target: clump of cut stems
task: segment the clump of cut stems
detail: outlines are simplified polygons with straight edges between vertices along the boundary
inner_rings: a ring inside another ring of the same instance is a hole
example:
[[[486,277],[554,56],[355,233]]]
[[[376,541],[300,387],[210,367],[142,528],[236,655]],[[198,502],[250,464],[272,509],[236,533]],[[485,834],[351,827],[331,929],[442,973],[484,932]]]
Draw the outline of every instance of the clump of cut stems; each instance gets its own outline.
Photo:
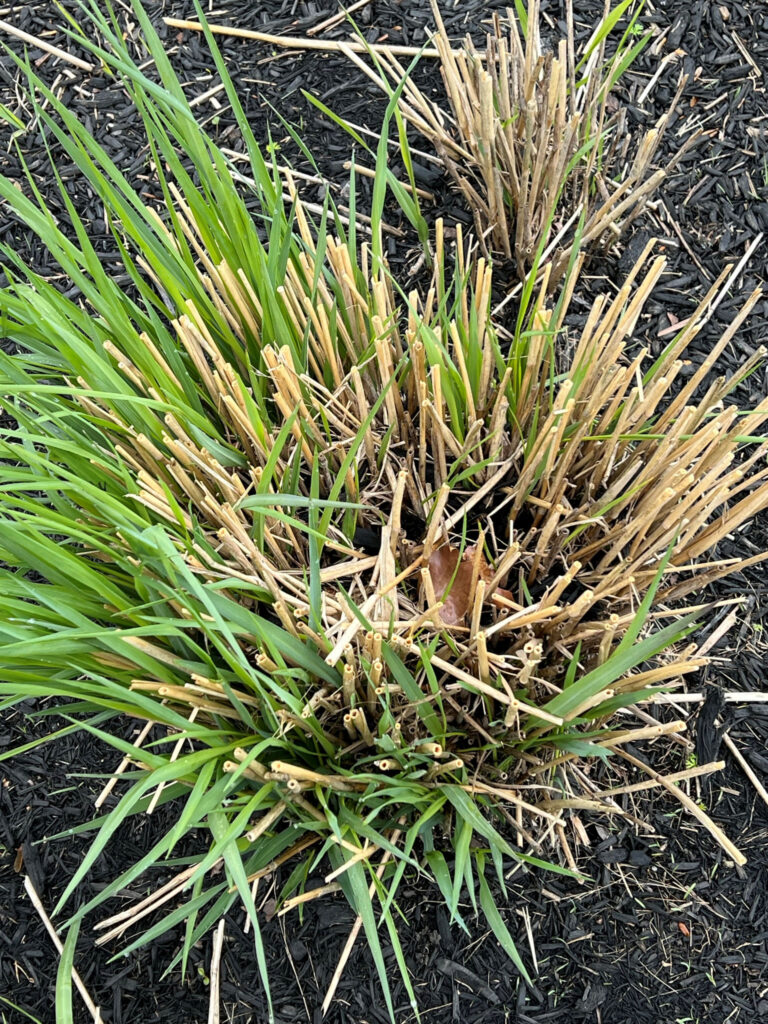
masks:
[[[0,443],[0,645],[3,698],[67,698],[84,729],[113,745],[135,769],[59,903],[60,911],[126,817],[177,800],[179,821],[146,856],[73,914],[73,923],[162,861],[180,869],[163,888],[101,924],[101,941],[110,943],[144,921],[126,952],[182,921],[189,922],[175,963],[186,966],[190,949],[238,899],[246,907],[267,994],[268,976],[252,886],[287,864],[278,902],[284,911],[340,888],[360,917],[394,1019],[378,927],[386,928],[410,998],[417,1005],[395,929],[396,895],[406,869],[430,871],[457,923],[466,892],[524,976],[527,970],[489,887],[492,874],[503,896],[506,865],[569,871],[575,867],[566,833],[574,807],[620,814],[614,785],[600,791],[578,768],[585,757],[613,758],[642,771],[626,743],[676,736],[684,724],[656,722],[639,704],[704,664],[689,637],[693,613],[653,631],[654,608],[744,564],[698,560],[768,502],[767,445],[755,434],[768,414],[767,401],[745,415],[725,400],[765,354],[759,351],[734,378],[699,387],[757,299],[752,295],[702,366],[681,383],[684,351],[708,318],[721,278],[655,362],[637,342],[639,316],[665,264],[649,244],[614,299],[597,298],[567,360],[557,350],[583,256],[578,244],[554,292],[548,267],[525,283],[517,324],[503,346],[491,310],[491,268],[459,234],[452,252],[437,222],[432,275],[422,291],[401,289],[382,256],[380,192],[366,239],[328,204],[312,221],[290,179],[264,161],[210,35],[208,40],[245,141],[261,216],[255,220],[221,153],[199,127],[150,22],[138,4],[134,8],[163,88],[144,77],[115,21],[92,5],[90,17],[105,45],[82,39],[132,95],[144,118],[163,205],[150,207],[128,184],[93,137],[29,68],[30,100],[50,141],[75,164],[104,206],[131,285],[121,288],[103,266],[61,181],[74,238],[67,237],[39,193],[32,198],[0,176],[0,195],[47,247],[80,294],[69,298],[2,245],[8,285],[0,294],[6,332],[19,351],[0,355],[0,399],[15,421]],[[127,714],[162,727],[155,743],[127,743],[109,730],[112,717]],[[667,786],[736,861],[742,855],[680,787]],[[208,851],[192,866],[175,849],[191,829],[208,836]],[[306,881],[321,855],[328,866],[323,886],[307,892]],[[387,182],[384,145],[376,180]]]
[[[386,91],[392,93],[392,82],[403,82],[399,105],[405,119],[431,142],[474,214],[479,241],[486,254],[497,253],[513,261],[522,280],[535,262],[554,264],[549,283],[556,285],[565,271],[580,218],[583,223],[579,244],[587,251],[610,247],[633,222],[682,154],[683,150],[664,168],[653,170],[654,157],[681,93],[679,89],[667,112],[637,141],[628,133],[625,110],[613,89],[649,38],[638,27],[639,6],[632,0],[622,0],[613,11],[609,6],[580,54],[575,49],[572,1],[567,2],[567,35],[548,52],[541,39],[539,0],[529,0],[527,14],[521,3],[518,15],[508,9],[508,36],[497,13],[483,55],[476,50],[469,36],[457,51],[448,36],[436,2],[431,2],[438,29],[435,36],[450,115],[421,90],[393,56],[377,55],[375,73],[356,54],[347,54]],[[632,15],[611,59],[606,58],[606,46],[612,29],[627,12]]]

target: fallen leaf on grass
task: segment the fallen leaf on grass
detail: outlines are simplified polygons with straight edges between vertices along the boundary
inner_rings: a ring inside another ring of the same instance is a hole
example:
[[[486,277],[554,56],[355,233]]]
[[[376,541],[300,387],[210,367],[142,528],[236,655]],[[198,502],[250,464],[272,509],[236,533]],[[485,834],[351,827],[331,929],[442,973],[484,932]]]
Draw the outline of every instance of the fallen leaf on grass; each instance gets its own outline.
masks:
[[[470,611],[473,596],[471,592],[473,569],[477,551],[477,544],[467,547],[461,556],[459,549],[449,544],[445,544],[433,551],[428,561],[428,567],[437,600],[443,600],[443,607],[440,612],[440,618],[445,625],[461,625]],[[481,549],[479,557],[479,566],[478,579],[484,580],[488,584],[492,580],[494,572]],[[514,602],[514,595],[509,591],[497,586],[493,591],[486,593],[486,600],[495,595],[501,596],[509,602]]]
[[[464,621],[470,609],[473,570],[477,552],[477,545],[468,546],[461,556],[459,549],[449,545],[444,545],[432,552],[428,562],[428,567],[437,599],[444,602],[439,616],[446,625],[459,625]],[[489,582],[492,577],[492,570],[481,551],[479,557],[479,578]]]

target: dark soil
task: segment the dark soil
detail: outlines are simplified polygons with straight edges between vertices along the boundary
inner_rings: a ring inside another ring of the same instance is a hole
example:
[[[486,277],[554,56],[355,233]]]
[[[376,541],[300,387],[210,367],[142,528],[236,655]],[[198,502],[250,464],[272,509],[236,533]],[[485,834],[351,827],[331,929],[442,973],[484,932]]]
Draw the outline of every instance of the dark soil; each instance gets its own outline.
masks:
[[[743,1024],[768,1018],[768,809],[721,740],[721,730],[705,710],[692,730],[702,760],[722,756],[728,764],[716,781],[691,790],[749,859],[745,869],[735,869],[709,835],[658,789],[636,798],[630,808],[647,827],[582,817],[585,842],[574,850],[591,882],[582,886],[553,875],[521,871],[513,876],[503,913],[536,980],[534,991],[522,984],[492,937],[479,924],[471,940],[450,926],[436,893],[416,877],[402,892],[403,942],[426,1024],[590,1022],[601,1024]],[[665,343],[661,333],[688,314],[726,262],[736,263],[768,228],[768,10],[763,0],[648,0],[643,19],[660,33],[621,86],[634,123],[648,125],[662,112],[682,71],[689,77],[684,99],[659,158],[664,163],[694,127],[705,132],[622,250],[592,267],[591,289],[611,287],[649,233],[659,237],[670,267],[650,306],[645,330],[652,349]],[[89,834],[46,843],[45,837],[91,819],[94,797],[119,759],[114,751],[77,732],[1,763],[0,807],[0,1022],[55,1021],[54,989],[58,957],[22,886],[27,872],[50,910],[88,848]],[[367,80],[338,55],[279,50],[257,43],[226,39],[222,48],[258,136],[266,139],[268,125],[284,156],[310,175],[274,111],[296,125],[324,174],[341,190],[350,141],[303,98],[309,90],[349,120],[377,131],[385,105]],[[194,950],[188,978],[162,975],[180,940],[175,932],[125,959],[109,960],[117,950],[96,948],[89,927],[83,929],[75,964],[109,1024],[200,1024],[208,1019],[209,940]],[[354,919],[345,904],[333,899],[308,905],[302,917],[268,918],[279,878],[259,890],[277,1019],[284,1024],[321,1020],[320,1005]],[[143,137],[128,99],[105,78],[86,74],[32,48],[40,72],[92,128],[135,185],[149,188]],[[709,597],[747,595],[747,606],[713,651],[717,657],[705,678],[690,679],[691,689],[760,690],[765,688],[766,571],[760,566],[712,587]],[[266,1022],[265,1003],[241,913],[226,921],[221,987],[221,1021]],[[300,36],[338,9],[330,0],[265,0],[255,5],[231,0],[211,20]],[[88,899],[147,850],[168,827],[174,809],[166,804],[149,817],[135,818],[101,857],[74,902]],[[371,958],[359,940],[327,1019],[332,1024],[387,1021]],[[203,95],[218,83],[211,59],[199,35],[162,27],[162,15],[192,16],[191,3],[164,0],[147,4],[192,95]],[[374,0],[358,14],[368,39],[421,45],[431,20],[424,0]],[[721,710],[721,722],[761,780],[768,781],[768,704],[730,702]],[[765,276],[765,241],[761,242],[690,356],[696,363],[743,299]],[[37,0],[1,13],[13,25],[71,50],[53,0]],[[0,717],[0,752],[67,724],[62,718],[30,718],[31,707],[17,707]],[[441,2],[450,33],[482,39],[490,12],[502,3]],[[97,204],[66,165],[60,170],[107,263],[117,255]],[[730,372],[767,339],[768,299],[764,299],[723,357]],[[6,214],[0,222],[0,240],[21,252],[41,273],[53,273],[37,240]],[[238,150],[238,137],[221,92],[197,107],[220,144]],[[18,141],[53,210],[61,209],[39,140],[32,132]],[[440,200],[435,215],[470,221],[458,198],[426,159],[419,171]],[[724,544],[724,556],[768,549],[768,514]],[[15,64],[6,55],[0,58],[0,100],[26,122],[32,115],[18,101]],[[635,751],[669,771],[685,767],[683,747]],[[574,0],[580,35],[588,34],[603,0]],[[678,59],[667,67],[646,103],[637,99],[664,55],[678,50]],[[21,166],[4,129],[0,160],[4,173],[21,178]],[[413,1019],[393,962],[392,979],[400,1024]],[[768,390],[764,369],[738,395],[748,401]],[[435,69],[427,60],[417,71],[422,87],[440,88]],[[406,241],[392,251],[395,262],[413,263]],[[563,4],[541,1],[554,26]],[[75,1021],[90,1019],[75,994]],[[344,25],[325,37],[346,34]]]

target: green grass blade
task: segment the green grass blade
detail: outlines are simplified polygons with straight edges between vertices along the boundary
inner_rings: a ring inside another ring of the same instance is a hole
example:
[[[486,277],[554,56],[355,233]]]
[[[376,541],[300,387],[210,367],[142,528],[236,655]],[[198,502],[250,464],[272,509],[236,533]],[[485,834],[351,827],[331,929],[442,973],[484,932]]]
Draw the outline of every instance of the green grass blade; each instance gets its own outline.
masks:
[[[69,927],[60,957],[56,976],[55,997],[55,1012],[56,1024],[73,1024],[73,1015],[72,996],[73,980],[72,975],[75,951],[79,932],[79,921]]]

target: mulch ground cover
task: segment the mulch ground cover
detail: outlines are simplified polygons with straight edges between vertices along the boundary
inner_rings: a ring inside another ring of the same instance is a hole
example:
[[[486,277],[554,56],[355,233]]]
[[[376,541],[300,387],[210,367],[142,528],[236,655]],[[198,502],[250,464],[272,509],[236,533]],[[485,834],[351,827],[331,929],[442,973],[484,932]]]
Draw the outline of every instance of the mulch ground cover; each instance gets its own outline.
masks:
[[[709,696],[706,704],[688,704],[699,760],[726,759],[726,771],[692,791],[748,858],[745,869],[734,868],[707,834],[656,789],[626,805],[639,820],[583,821],[585,843],[575,849],[588,884],[528,871],[513,874],[504,915],[534,976],[535,989],[522,984],[492,936],[479,927],[470,938],[450,924],[438,896],[414,877],[402,891],[403,943],[427,1024],[573,1021],[609,1024],[720,1024],[768,1020],[768,809],[722,739],[725,731],[760,779],[768,781],[768,703],[721,701],[721,693],[765,690],[768,569],[759,566],[709,588],[706,599],[746,597],[735,617],[727,606],[709,618],[700,639],[730,626],[712,648],[713,664],[688,686]],[[669,103],[681,72],[688,77],[683,99],[658,159],[663,165],[692,130],[703,133],[619,251],[591,266],[584,294],[613,287],[647,237],[657,236],[670,264],[649,308],[644,330],[651,347],[659,350],[727,263],[746,261],[708,328],[697,337],[690,357],[696,365],[745,296],[765,281],[768,222],[768,9],[763,0],[731,1],[649,0],[641,20],[658,34],[620,86],[631,126],[650,125]],[[41,840],[92,818],[94,800],[119,759],[114,751],[77,732],[0,765],[0,997],[0,1020],[54,1022],[57,954],[22,885],[26,873],[50,910],[87,850],[88,833],[49,843]],[[257,134],[308,177],[305,195],[317,201],[328,184],[343,204],[351,140],[306,102],[308,91],[355,124],[376,132],[386,104],[371,84],[339,54],[285,49],[253,41],[221,39],[222,48]],[[162,975],[179,942],[174,932],[126,959],[111,959],[117,949],[96,947],[90,928],[83,928],[75,962],[87,988],[109,1024],[195,1024],[208,1020],[209,940],[194,950],[188,978]],[[265,880],[258,893],[277,1018],[283,1024],[321,1020],[320,1005],[354,920],[346,904],[335,898],[309,904],[301,916],[273,917],[280,877]],[[154,199],[143,134],[126,95],[103,75],[85,72],[31,47],[39,71],[88,125],[136,187]],[[146,4],[217,143],[238,152],[240,141],[204,41],[197,33],[164,27],[162,16],[194,17],[190,3],[165,0]],[[227,918],[222,960],[221,1021],[266,1022],[265,1003],[242,913]],[[210,21],[285,35],[305,35],[339,10],[330,0],[263,0],[256,4],[234,1],[209,10]],[[85,901],[141,855],[167,830],[174,809],[166,804],[147,817],[131,819],[98,862],[75,899]],[[348,963],[327,1022],[341,1024],[388,1021],[371,958],[360,940]],[[422,45],[432,21],[423,0],[371,0],[356,16],[369,41]],[[0,11],[16,27],[71,51],[54,2],[41,0]],[[63,162],[58,168],[107,265],[118,256],[97,202]],[[20,706],[0,717],[0,752],[67,724],[62,718],[30,718],[31,707]],[[440,3],[449,33],[482,40],[495,4],[464,0]],[[448,223],[472,221],[436,165],[424,156],[417,168],[423,185],[437,197],[430,216],[443,215]],[[768,296],[723,354],[724,370],[734,371],[768,337]],[[38,241],[11,217],[0,217],[0,238],[47,276],[56,275]],[[62,210],[39,137],[30,132],[19,139],[26,161],[53,209]],[[748,556],[768,548],[768,513],[723,544],[719,557]],[[0,58],[0,101],[25,121],[32,118],[18,91],[18,71],[9,56]],[[671,744],[665,751],[632,750],[664,771],[684,768],[686,749]],[[602,0],[574,0],[578,38],[586,38],[603,8]],[[0,156],[2,173],[22,179],[22,166],[4,127]],[[389,252],[398,270],[413,268],[417,256],[407,234]],[[294,125],[317,160],[316,170],[298,153],[278,115]],[[746,401],[768,391],[768,373],[763,368],[738,393]],[[440,90],[437,68],[425,59],[416,72],[422,88]],[[392,969],[399,1023],[414,1019]],[[541,1],[552,31],[563,16],[562,3]],[[342,24],[317,34],[319,39],[342,38],[350,30]],[[645,89],[666,58],[655,88]],[[125,737],[135,734],[136,723],[125,722]],[[89,1019],[78,1002],[75,1020]]]

